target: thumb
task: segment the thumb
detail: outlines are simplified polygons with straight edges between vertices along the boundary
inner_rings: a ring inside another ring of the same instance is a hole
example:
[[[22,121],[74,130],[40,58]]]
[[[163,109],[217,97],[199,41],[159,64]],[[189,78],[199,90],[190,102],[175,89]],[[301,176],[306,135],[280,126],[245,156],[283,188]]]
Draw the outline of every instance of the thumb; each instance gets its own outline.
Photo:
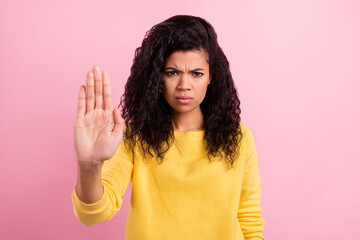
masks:
[[[113,111],[115,122],[112,134],[116,136],[121,136],[123,133],[123,129],[125,121],[124,120],[121,116],[120,112],[118,108],[115,108]]]

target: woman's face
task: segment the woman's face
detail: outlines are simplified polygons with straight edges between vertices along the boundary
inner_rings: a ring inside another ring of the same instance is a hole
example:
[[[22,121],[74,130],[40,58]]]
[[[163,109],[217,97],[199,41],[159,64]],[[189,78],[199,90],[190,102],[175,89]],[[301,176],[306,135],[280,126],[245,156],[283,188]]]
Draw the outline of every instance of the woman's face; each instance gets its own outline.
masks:
[[[179,113],[188,113],[198,109],[206,94],[207,88],[210,82],[209,65],[206,59],[207,56],[205,51],[195,50],[191,50],[189,51],[177,51],[173,53],[166,59],[162,75],[164,88],[163,93],[165,99],[172,108],[175,111]]]

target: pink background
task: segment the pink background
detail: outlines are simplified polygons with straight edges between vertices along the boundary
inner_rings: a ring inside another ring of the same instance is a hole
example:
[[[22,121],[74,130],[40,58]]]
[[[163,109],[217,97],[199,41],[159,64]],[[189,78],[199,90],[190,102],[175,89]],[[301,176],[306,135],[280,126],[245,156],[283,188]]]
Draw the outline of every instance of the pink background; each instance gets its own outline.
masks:
[[[74,217],[70,195],[76,180],[76,167],[72,129],[77,107],[77,93],[80,85],[85,83],[85,74],[95,63],[109,72],[114,94],[114,105],[118,105],[132,62],[135,48],[140,45],[146,31],[157,23],[177,14],[188,14],[200,16],[208,20],[217,31],[220,44],[228,58],[242,104],[242,122],[252,130],[257,145],[263,193],[262,205],[265,222],[265,238],[273,240],[334,239],[360,239],[360,139],[360,2],[341,0],[318,1],[314,0],[240,1],[203,1],[185,0],[174,2],[161,0],[151,1],[64,1],[56,0],[10,1],[0,0],[0,102],[1,106],[0,163],[0,239],[123,239],[131,192],[131,184],[124,198],[123,208],[111,221],[88,228]]]

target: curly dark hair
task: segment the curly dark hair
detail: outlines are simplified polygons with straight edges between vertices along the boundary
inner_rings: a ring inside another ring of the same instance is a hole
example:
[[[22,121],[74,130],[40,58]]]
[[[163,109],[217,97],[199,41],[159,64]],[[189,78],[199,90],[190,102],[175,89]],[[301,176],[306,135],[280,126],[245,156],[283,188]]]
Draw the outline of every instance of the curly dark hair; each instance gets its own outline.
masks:
[[[211,79],[211,83],[208,85],[206,95],[200,106],[204,119],[206,148],[210,162],[215,157],[225,158],[226,162],[232,166],[239,154],[239,145],[242,135],[240,124],[240,103],[230,70],[228,61],[217,41],[217,34],[209,22],[202,18],[188,15],[176,15],[152,27],[146,34],[141,46],[136,49],[130,76],[127,81],[119,106],[122,106],[122,115],[126,124],[124,135],[125,142],[133,149],[138,141],[144,155],[149,154],[152,158],[155,154],[158,164],[162,163],[166,152],[174,141],[174,130],[171,117],[172,109],[163,97],[163,83],[162,74],[165,61],[174,51],[205,50],[207,54]]]

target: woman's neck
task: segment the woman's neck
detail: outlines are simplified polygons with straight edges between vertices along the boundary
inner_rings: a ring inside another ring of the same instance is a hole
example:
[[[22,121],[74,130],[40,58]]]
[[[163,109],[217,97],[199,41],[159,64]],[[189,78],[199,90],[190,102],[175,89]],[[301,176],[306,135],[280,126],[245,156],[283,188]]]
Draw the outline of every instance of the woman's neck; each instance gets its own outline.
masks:
[[[204,130],[204,122],[203,115],[201,111],[200,107],[197,108],[193,110],[194,111],[184,113],[178,112],[174,112],[172,115],[172,122],[174,129],[174,131],[180,132],[193,131],[199,131]]]

